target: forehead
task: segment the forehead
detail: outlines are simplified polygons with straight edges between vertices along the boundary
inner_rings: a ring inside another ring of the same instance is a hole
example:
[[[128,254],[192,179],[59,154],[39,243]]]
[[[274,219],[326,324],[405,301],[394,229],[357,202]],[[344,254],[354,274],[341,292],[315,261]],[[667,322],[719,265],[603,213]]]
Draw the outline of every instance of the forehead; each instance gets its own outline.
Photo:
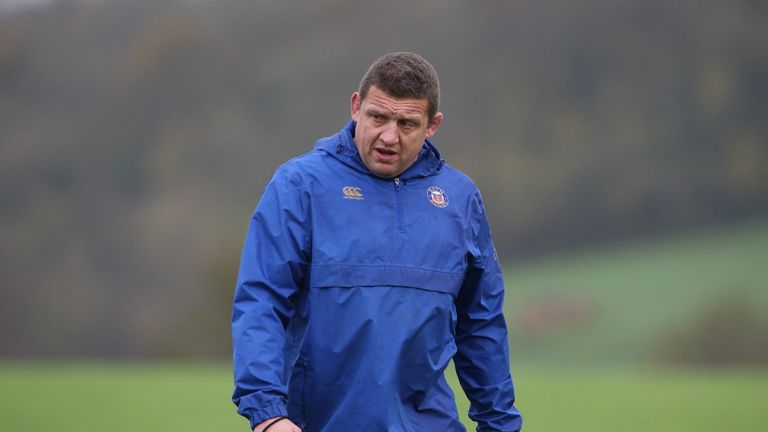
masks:
[[[397,98],[392,96],[381,90],[375,86],[371,86],[365,98],[362,102],[362,109],[369,109],[380,110],[394,115],[421,116],[426,117],[427,113],[428,102],[426,98],[422,99],[410,98]]]

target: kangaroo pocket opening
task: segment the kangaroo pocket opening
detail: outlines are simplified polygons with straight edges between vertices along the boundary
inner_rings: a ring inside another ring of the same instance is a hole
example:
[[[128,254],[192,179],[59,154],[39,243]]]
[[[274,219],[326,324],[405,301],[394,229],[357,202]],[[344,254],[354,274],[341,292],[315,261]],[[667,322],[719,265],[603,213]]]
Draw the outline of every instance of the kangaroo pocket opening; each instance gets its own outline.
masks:
[[[451,294],[454,298],[458,294],[464,279],[464,272],[453,272],[407,267],[370,265],[322,264],[316,264],[311,266],[309,288],[395,286],[421,289]]]
[[[306,414],[306,391],[308,383],[307,371],[308,365],[306,360],[300,358],[296,362],[291,374],[288,390],[288,405],[289,417],[298,424],[305,422]]]

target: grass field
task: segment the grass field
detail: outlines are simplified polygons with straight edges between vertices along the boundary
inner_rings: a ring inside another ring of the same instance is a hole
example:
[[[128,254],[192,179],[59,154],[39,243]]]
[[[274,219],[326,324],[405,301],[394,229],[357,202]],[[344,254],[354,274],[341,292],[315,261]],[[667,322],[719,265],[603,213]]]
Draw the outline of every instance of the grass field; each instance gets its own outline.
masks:
[[[524,414],[525,432],[742,431],[763,431],[768,423],[768,367],[688,368],[663,366],[653,353],[666,334],[695,325],[697,317],[717,303],[735,296],[745,297],[757,316],[764,319],[768,308],[768,224],[762,223],[726,230],[543,259],[512,265],[505,270],[508,281],[507,312],[511,327],[511,354],[519,407]],[[0,362],[0,432],[169,431],[246,431],[247,425],[230,402],[231,378],[228,364]],[[553,315],[550,321],[558,324],[532,334],[523,317],[542,304],[566,317]],[[457,386],[451,367],[449,374],[466,425],[467,403]],[[582,315],[574,315],[562,304],[581,307]]]
[[[592,366],[597,363],[644,364],[653,361],[660,343],[670,334],[695,327],[697,319],[720,303],[739,299],[748,305],[753,315],[765,321],[768,312],[768,223],[762,222],[708,232],[700,232],[584,252],[573,253],[514,264],[505,268],[507,283],[506,309],[510,326],[512,359],[528,363],[555,362],[580,363]],[[548,302],[574,304],[588,309],[589,316],[562,322],[534,337],[527,333],[520,319],[536,305]]]
[[[228,365],[84,363],[70,364],[28,364],[7,363],[0,365],[0,430],[5,432],[164,431],[245,431],[248,427],[229,400],[231,383]],[[520,408],[524,415],[526,432],[623,431],[762,431],[768,419],[765,403],[768,398],[768,370],[684,370],[620,368],[584,369],[517,367],[516,377]],[[466,400],[459,397],[460,411],[466,413]]]

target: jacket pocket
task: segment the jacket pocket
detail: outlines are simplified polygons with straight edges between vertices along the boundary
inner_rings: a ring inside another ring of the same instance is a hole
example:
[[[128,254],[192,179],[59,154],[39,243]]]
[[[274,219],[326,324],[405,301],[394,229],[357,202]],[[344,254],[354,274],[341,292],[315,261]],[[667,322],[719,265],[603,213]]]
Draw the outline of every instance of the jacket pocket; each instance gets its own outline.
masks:
[[[311,264],[309,284],[310,288],[343,287],[376,287],[387,286],[406,287],[451,294],[455,298],[458,294],[465,277],[465,272],[450,272],[418,268],[380,265],[348,264]]]

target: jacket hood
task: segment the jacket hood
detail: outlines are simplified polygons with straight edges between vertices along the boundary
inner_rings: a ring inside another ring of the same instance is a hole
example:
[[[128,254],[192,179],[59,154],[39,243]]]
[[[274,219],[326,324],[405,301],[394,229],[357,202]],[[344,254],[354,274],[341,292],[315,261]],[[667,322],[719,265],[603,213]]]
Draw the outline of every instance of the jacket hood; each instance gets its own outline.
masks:
[[[364,164],[353,140],[356,123],[351,119],[339,132],[331,136],[318,140],[315,144],[315,149],[325,152],[336,159],[355,170],[376,177]],[[406,179],[433,176],[441,170],[445,163],[436,147],[427,138],[425,141],[415,162],[398,177]]]

